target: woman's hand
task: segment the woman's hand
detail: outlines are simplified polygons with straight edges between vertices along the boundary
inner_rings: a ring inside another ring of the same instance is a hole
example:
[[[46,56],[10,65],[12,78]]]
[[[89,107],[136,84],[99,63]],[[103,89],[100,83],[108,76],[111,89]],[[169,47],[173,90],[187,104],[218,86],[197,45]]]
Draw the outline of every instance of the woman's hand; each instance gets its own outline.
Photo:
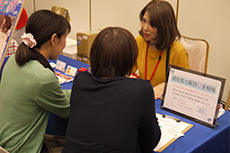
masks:
[[[164,90],[165,82],[158,84],[157,86],[153,87],[155,99],[157,99],[161,98],[161,97],[163,94]]]
[[[139,76],[135,73],[131,73],[129,76],[129,78],[139,78]]]
[[[129,75],[128,77],[131,78],[137,78],[137,77],[133,75]]]

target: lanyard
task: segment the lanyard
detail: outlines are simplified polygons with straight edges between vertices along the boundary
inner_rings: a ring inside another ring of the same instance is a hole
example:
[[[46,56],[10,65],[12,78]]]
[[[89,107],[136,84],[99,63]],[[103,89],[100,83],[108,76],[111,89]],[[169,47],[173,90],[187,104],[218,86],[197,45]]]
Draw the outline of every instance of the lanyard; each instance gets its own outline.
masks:
[[[148,51],[149,43],[147,44],[146,53],[145,66],[145,81],[147,78],[147,63]],[[158,66],[161,59],[161,57],[163,50],[161,50],[158,61],[152,74],[149,80],[151,81],[152,78],[155,73],[156,70]]]

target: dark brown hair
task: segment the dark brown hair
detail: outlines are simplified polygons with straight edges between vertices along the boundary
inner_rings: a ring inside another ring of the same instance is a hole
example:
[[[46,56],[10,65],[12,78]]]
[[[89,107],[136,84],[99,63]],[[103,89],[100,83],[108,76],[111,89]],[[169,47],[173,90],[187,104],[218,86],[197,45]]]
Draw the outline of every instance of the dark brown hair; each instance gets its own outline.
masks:
[[[53,12],[49,10],[40,10],[35,12],[29,17],[29,18],[26,25],[26,33],[30,33],[35,37],[33,38],[37,41],[37,45],[33,48],[39,48],[46,42],[51,39],[51,38],[53,34],[57,34],[58,38],[60,38],[63,34],[67,34],[70,32],[71,28],[69,23],[64,17]],[[30,49],[22,42],[19,46],[16,52],[16,61],[18,65],[23,65],[31,59],[32,55],[32,53]]]
[[[168,48],[175,40],[180,38],[181,36],[179,31],[177,27],[175,16],[172,6],[168,2],[161,0],[152,0],[143,8],[139,15],[139,18],[141,22],[146,11],[148,11],[149,18],[150,20],[150,24],[152,27],[156,27],[158,31],[155,44],[157,49],[159,50],[163,50]],[[139,32],[142,37],[143,35],[143,31],[142,28]]]
[[[91,71],[95,76],[102,77],[111,77],[124,76],[130,73],[134,64],[135,64],[137,58],[138,52],[137,44],[136,43],[135,39],[131,33],[127,30],[123,28],[119,27],[108,27],[104,29],[97,35],[97,36],[94,41],[91,48],[90,55]]]

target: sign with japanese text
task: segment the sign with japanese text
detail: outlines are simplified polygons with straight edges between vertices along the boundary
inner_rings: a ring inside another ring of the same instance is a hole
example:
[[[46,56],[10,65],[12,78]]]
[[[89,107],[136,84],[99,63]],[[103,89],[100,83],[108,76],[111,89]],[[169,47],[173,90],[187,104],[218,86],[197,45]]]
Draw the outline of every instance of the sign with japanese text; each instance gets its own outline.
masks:
[[[165,97],[163,103],[162,108],[166,108],[184,115],[192,118],[207,125],[215,127],[217,118],[217,111],[218,101],[221,99],[225,81],[224,79],[206,74],[197,72],[190,70],[170,65],[169,74],[167,85],[165,91]]]
[[[5,54],[11,41],[11,38],[15,29],[21,13],[25,0],[0,0],[0,69],[1,69],[5,56]]]

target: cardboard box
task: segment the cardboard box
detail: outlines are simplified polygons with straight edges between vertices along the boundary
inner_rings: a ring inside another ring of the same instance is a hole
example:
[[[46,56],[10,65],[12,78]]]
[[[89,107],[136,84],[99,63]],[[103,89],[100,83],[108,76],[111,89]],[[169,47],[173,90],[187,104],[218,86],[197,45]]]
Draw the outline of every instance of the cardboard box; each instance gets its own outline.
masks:
[[[93,31],[79,32],[77,34],[77,47],[78,53],[76,53],[80,56],[89,58],[90,56],[90,50],[93,42],[95,38],[100,31],[101,30],[97,30]]]
[[[90,65],[90,58],[78,55],[77,56],[77,60],[88,64]]]

